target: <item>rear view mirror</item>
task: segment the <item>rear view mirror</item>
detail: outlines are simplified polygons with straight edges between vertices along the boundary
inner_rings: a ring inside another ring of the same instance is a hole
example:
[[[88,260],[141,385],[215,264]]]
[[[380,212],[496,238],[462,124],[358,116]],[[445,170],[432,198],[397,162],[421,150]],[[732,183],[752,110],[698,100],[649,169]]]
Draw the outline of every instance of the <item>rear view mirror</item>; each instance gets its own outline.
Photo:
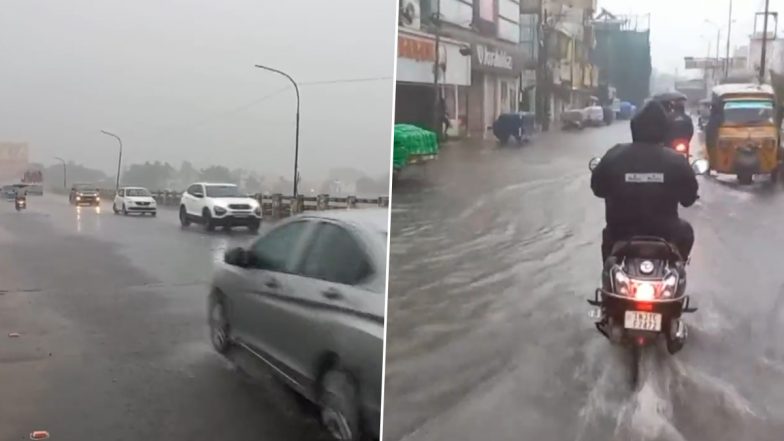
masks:
[[[598,166],[600,162],[600,158],[596,157],[593,157],[589,162],[589,170],[592,171]]]
[[[244,267],[248,265],[248,253],[244,248],[238,247],[230,250],[225,253],[224,258],[224,262],[230,265]]]
[[[698,159],[693,161],[691,165],[693,170],[694,170],[695,174],[702,175],[709,173],[709,162],[705,159]]]

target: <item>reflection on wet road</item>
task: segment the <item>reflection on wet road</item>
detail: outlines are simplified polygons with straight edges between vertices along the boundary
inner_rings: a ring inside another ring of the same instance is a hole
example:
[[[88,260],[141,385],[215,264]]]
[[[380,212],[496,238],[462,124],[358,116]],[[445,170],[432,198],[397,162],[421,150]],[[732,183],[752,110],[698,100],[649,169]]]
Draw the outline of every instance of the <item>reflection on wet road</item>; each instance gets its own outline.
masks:
[[[738,187],[731,178],[701,177],[701,201],[680,213],[695,225],[697,240],[689,271],[689,288],[701,310],[689,318],[691,335],[685,349],[673,358],[661,350],[644,354],[640,391],[629,390],[626,356],[594,331],[586,301],[599,281],[601,265],[599,245],[604,205],[590,193],[587,163],[615,143],[629,140],[628,123],[619,122],[610,127],[574,133],[552,133],[521,149],[459,144],[443,150],[442,156],[414,181],[398,184],[393,197],[384,436],[385,440],[510,440],[531,439],[589,441],[628,440],[669,441],[780,440],[784,429],[784,307],[784,276],[780,269],[784,238],[780,217],[784,210],[784,189],[759,182],[751,187]]]
[[[260,370],[258,378],[251,380],[214,352],[209,344],[206,323],[206,296],[214,264],[227,248],[248,243],[256,237],[242,230],[208,233],[196,226],[181,230],[175,211],[161,210],[157,218],[114,215],[107,204],[101,209],[69,206],[64,196],[29,197],[29,210],[16,213],[12,204],[0,204],[0,397],[0,440],[25,439],[32,430],[49,430],[53,439],[172,440],[211,441],[229,439],[312,440],[327,439],[310,410]],[[246,371],[259,369],[241,354],[236,354],[238,363]]]

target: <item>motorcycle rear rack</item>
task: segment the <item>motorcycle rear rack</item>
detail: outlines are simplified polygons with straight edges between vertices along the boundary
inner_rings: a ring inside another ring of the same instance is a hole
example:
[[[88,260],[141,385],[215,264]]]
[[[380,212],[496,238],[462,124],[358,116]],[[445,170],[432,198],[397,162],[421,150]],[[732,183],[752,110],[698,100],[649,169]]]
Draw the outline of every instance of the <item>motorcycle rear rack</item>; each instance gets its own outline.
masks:
[[[671,303],[683,301],[682,313],[693,313],[698,311],[698,307],[692,307],[690,304],[690,295],[684,295],[683,297],[676,299],[654,299],[644,302],[647,303]],[[631,300],[629,297],[623,296],[598,288],[597,288],[594,294],[594,299],[587,299],[587,301],[591,306],[598,307],[604,306],[600,296],[603,294],[620,299]]]

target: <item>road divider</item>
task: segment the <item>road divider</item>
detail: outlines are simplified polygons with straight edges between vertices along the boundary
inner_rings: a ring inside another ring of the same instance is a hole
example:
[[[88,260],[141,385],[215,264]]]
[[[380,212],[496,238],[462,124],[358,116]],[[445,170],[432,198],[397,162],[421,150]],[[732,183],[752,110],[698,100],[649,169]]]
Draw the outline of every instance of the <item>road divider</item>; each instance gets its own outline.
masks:
[[[389,196],[383,196],[372,198],[362,198],[354,196],[334,197],[327,194],[312,196],[299,195],[296,197],[279,194],[255,194],[250,196],[258,201],[262,208],[263,217],[278,219],[308,211],[314,211],[355,209],[379,207],[389,207]],[[160,207],[178,208],[183,192],[169,191],[150,191]],[[111,189],[99,189],[100,196],[103,201],[112,201],[115,195],[115,190]],[[62,191],[53,190],[54,192],[61,193]]]

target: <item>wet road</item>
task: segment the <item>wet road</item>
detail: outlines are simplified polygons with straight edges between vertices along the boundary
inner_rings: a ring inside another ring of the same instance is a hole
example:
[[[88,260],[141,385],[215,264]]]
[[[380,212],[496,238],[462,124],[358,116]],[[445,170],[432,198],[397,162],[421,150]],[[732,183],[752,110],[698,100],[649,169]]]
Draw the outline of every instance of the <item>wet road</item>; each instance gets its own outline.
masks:
[[[208,234],[196,226],[181,231],[174,211],[160,211],[158,218],[114,216],[107,204],[99,214],[94,208],[77,209],[67,204],[66,197],[30,198],[30,209],[17,214],[10,203],[0,205],[0,414],[0,440],[25,440],[33,430],[48,430],[54,440],[94,439],[131,441],[146,440],[327,440],[311,410],[241,354],[234,354],[241,371],[210,349],[206,324],[206,296],[214,260],[222,258],[225,248],[249,242],[254,237],[242,231]]]
[[[694,441],[781,440],[784,430],[784,274],[781,261],[784,254],[784,189],[761,183],[739,188],[732,178],[701,177],[701,201],[680,213],[694,224],[697,238],[689,270],[689,288],[701,310],[688,317],[691,337],[683,351],[672,358],[663,349],[643,354],[640,390],[630,389],[626,356],[594,331],[586,301],[600,281],[600,230],[603,225],[603,203],[590,193],[587,161],[616,143],[629,140],[628,123],[618,122],[614,126],[575,133],[553,133],[522,149],[456,145],[444,151],[437,162],[394,190],[393,203],[384,433],[385,440],[427,441],[454,440]]]

